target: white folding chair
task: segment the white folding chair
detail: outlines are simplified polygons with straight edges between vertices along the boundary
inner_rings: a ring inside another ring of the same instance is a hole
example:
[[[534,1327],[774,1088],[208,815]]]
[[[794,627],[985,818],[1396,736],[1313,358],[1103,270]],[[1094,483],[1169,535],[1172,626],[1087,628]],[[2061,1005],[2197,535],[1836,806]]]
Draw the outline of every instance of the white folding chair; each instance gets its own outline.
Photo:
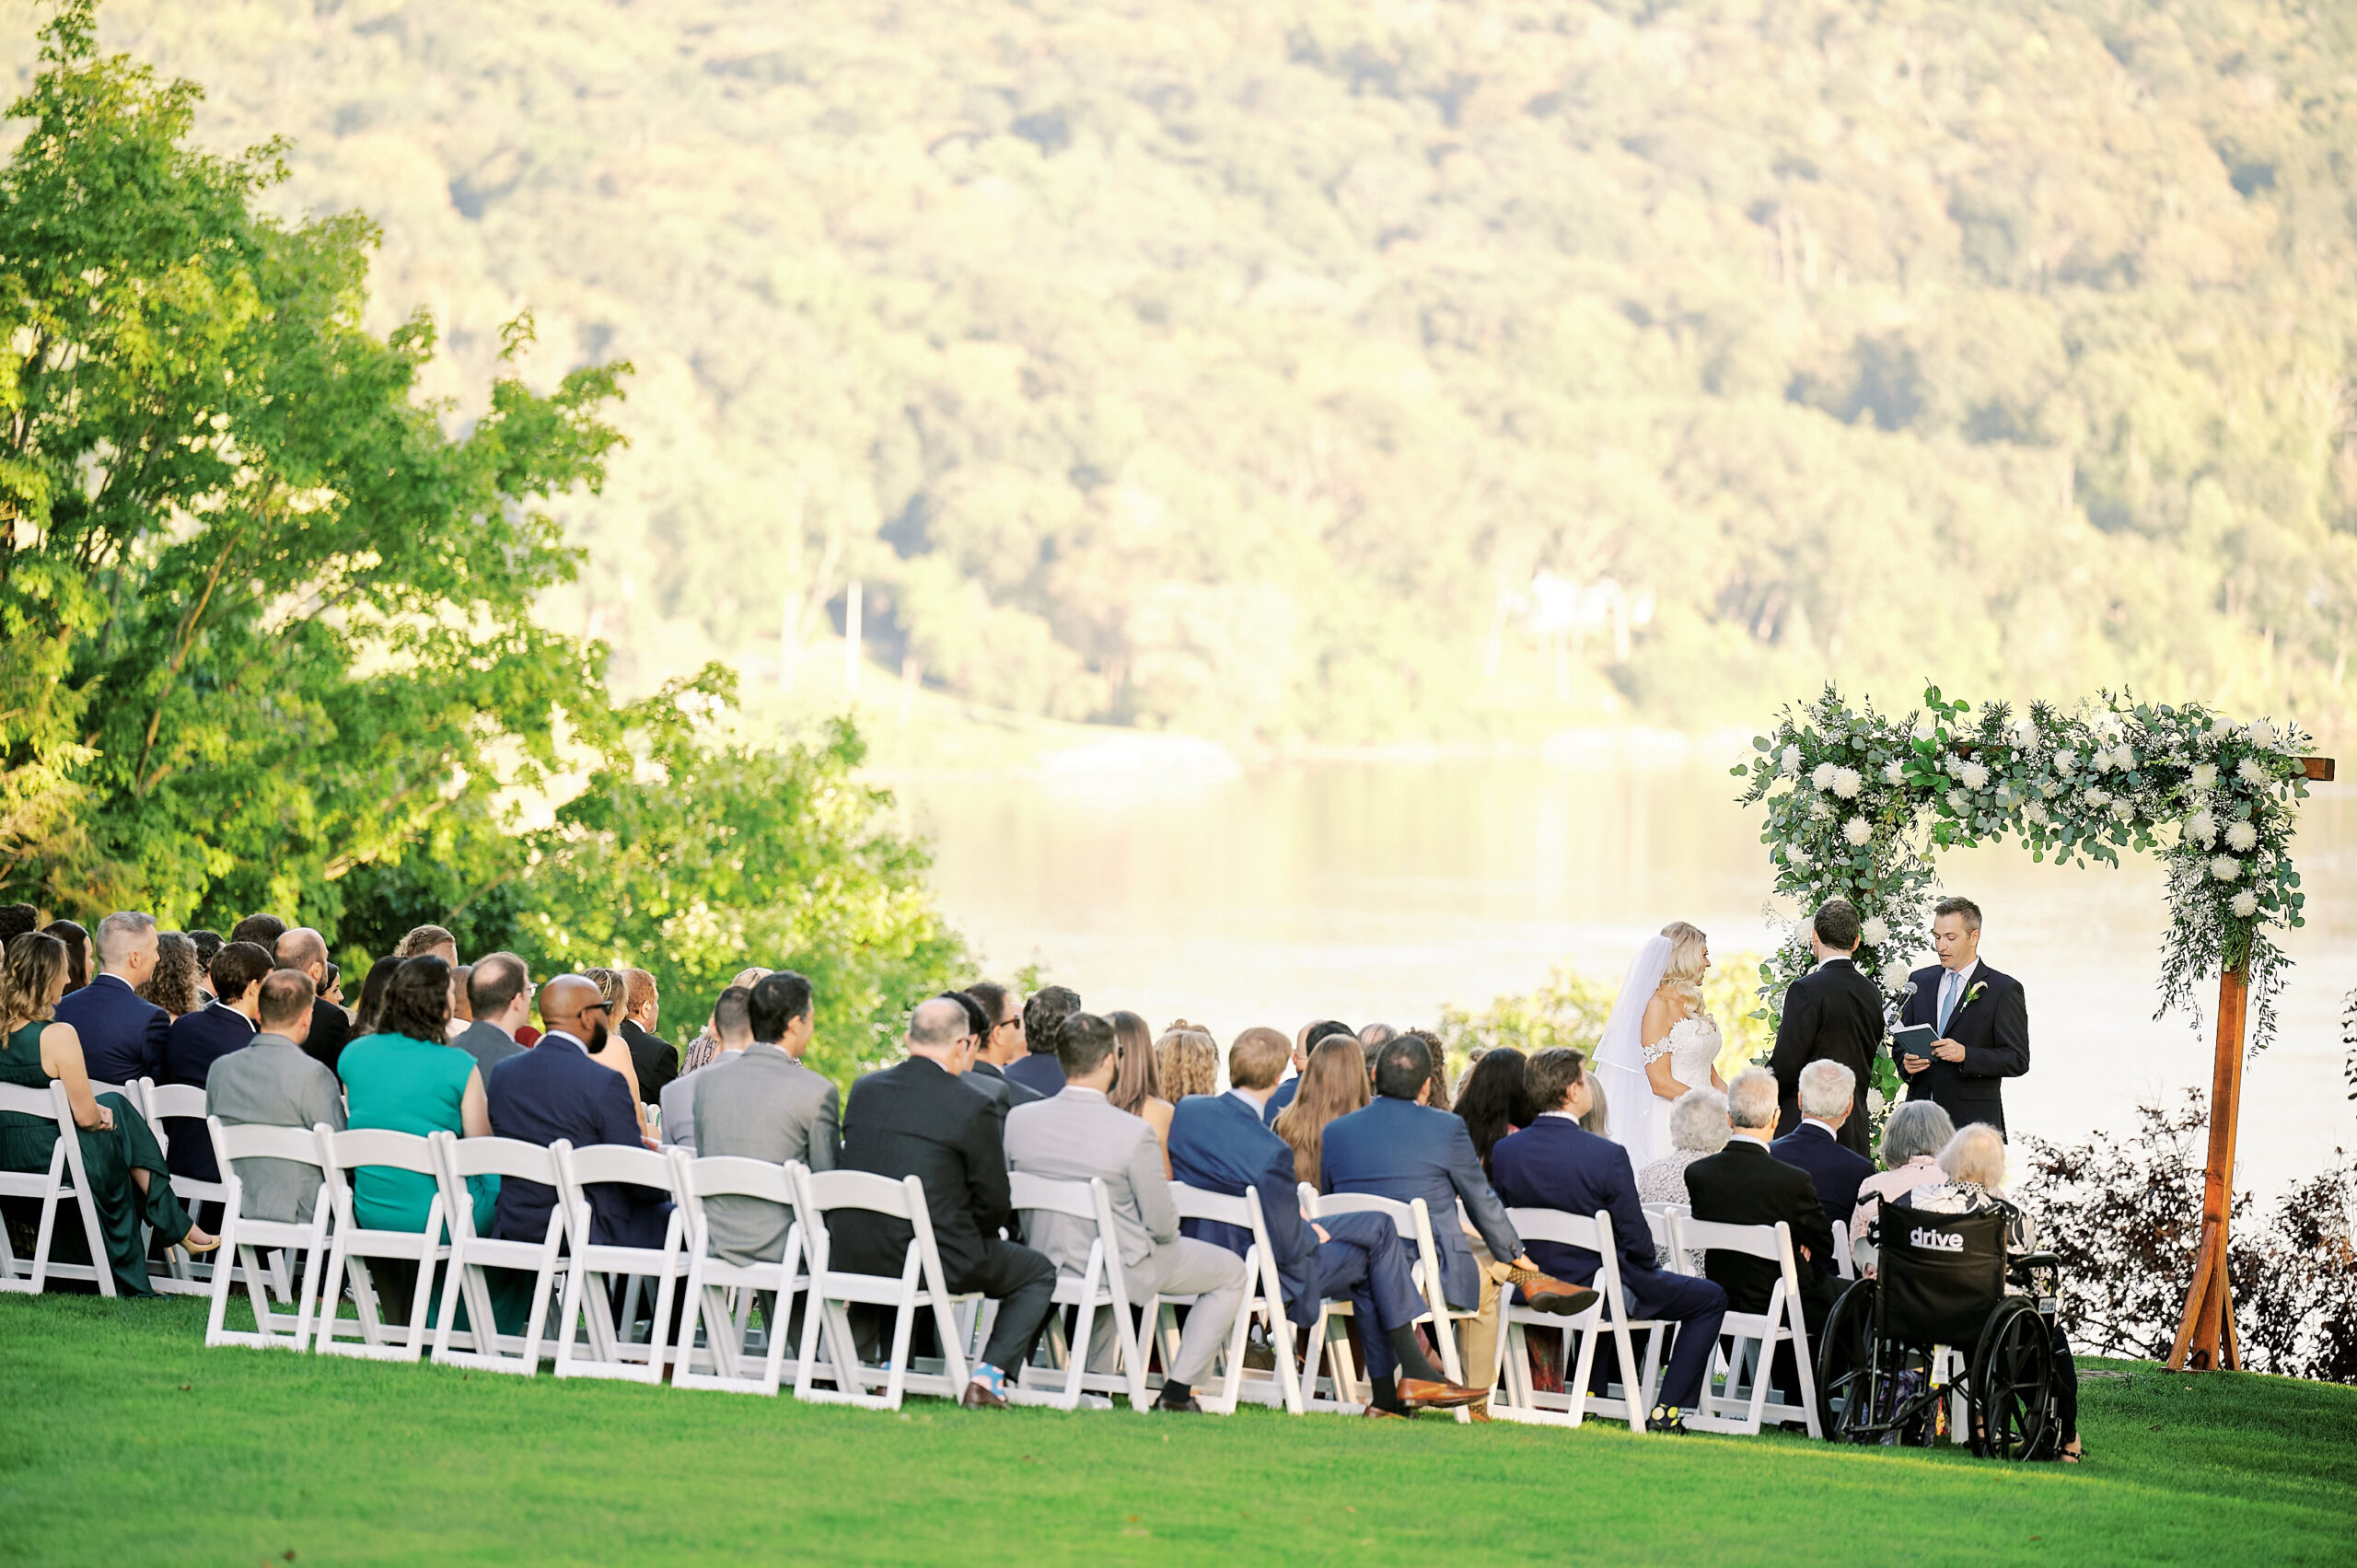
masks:
[[[160,1085],[144,1076],[125,1095],[141,1111],[168,1157],[172,1142],[166,1119],[187,1119],[198,1124],[196,1130],[181,1129],[181,1137],[199,1136],[208,1115],[205,1089],[192,1085]],[[161,1294],[209,1294],[214,1263],[192,1259],[177,1247],[167,1251],[168,1274],[151,1278],[151,1286]],[[170,1179],[174,1191],[193,1216],[199,1202],[226,1202],[227,1188],[224,1180],[210,1181],[174,1173]],[[230,1258],[225,1248],[215,1255],[226,1262]],[[215,1165],[226,1175],[215,1148]]]
[[[1144,1410],[1151,1396],[1145,1375],[1146,1344],[1128,1297],[1109,1192],[1102,1179],[1057,1180],[1025,1172],[1010,1172],[1012,1207],[1021,1215],[1050,1212],[1091,1225],[1096,1234],[1082,1274],[1059,1273],[1046,1342],[1050,1355],[1062,1357],[1066,1369],[1062,1390],[1045,1396],[1036,1393],[1031,1374],[1053,1371],[1053,1366],[1026,1365],[1007,1391],[1011,1402],[1018,1392],[1028,1396],[1021,1402],[1049,1403],[1064,1410],[1077,1409],[1086,1395],[1127,1394],[1134,1410]],[[1097,1374],[1086,1368],[1097,1314],[1106,1313],[1113,1336],[1118,1371]],[[1074,1307],[1076,1322],[1066,1339],[1061,1308]],[[1110,1409],[1109,1398],[1097,1402]]]
[[[244,1186],[234,1163],[239,1158],[273,1158],[319,1167],[319,1130],[256,1124],[226,1124],[217,1116],[207,1118],[209,1135],[220,1158],[226,1195],[219,1253],[223,1265],[213,1269],[205,1343],[210,1347],[231,1345],[309,1352],[314,1328],[314,1304],[326,1276],[331,1204],[323,1170],[310,1221],[299,1223],[264,1220],[244,1214]],[[253,1331],[231,1330],[226,1327],[226,1310],[238,1278],[246,1284],[255,1322]],[[273,1286],[292,1310],[273,1305]]]
[[[1601,1260],[1592,1283],[1600,1295],[1597,1303],[1575,1317],[1551,1316],[1514,1301],[1512,1291],[1502,1287],[1499,1301],[1500,1394],[1489,1405],[1492,1418],[1540,1424],[1581,1425],[1587,1411],[1627,1421],[1632,1434],[1643,1434],[1657,1384],[1664,1321],[1628,1318],[1618,1255],[1608,1213],[1585,1216],[1550,1209],[1519,1208],[1508,1210],[1508,1219],[1522,1240],[1573,1246],[1596,1253]],[[1567,1349],[1577,1335],[1577,1354],[1565,1356],[1563,1391],[1556,1394],[1535,1388],[1527,1351],[1528,1330],[1533,1327],[1563,1331]],[[1620,1398],[1588,1393],[1597,1337],[1609,1331],[1620,1368]],[[1651,1330],[1643,1361],[1634,1353],[1632,1333]]]
[[[118,1294],[105,1248],[96,1203],[84,1166],[79,1134],[63,1083],[52,1080],[46,1089],[0,1084],[0,1110],[54,1120],[60,1132],[46,1173],[0,1172],[0,1196],[33,1198],[41,1202],[34,1252],[29,1268],[19,1262],[8,1239],[6,1224],[0,1224],[0,1291],[40,1294],[49,1278],[94,1282],[102,1295],[111,1298]],[[90,1262],[84,1264],[55,1262],[50,1257],[58,1206],[70,1198],[81,1214]]]
[[[674,1387],[775,1395],[788,1371],[786,1355],[795,1298],[810,1287],[804,1262],[803,1230],[797,1219],[789,1221],[780,1258],[773,1261],[736,1262],[713,1254],[706,1202],[716,1195],[760,1199],[794,1211],[795,1161],[782,1165],[739,1156],[697,1156],[676,1144],[669,1149],[685,1218],[685,1244],[690,1256],[686,1304],[680,1317],[673,1378]],[[750,1317],[761,1292],[772,1301],[763,1322],[764,1343],[757,1353],[750,1345]],[[758,1353],[758,1371],[745,1370]],[[798,1381],[801,1367],[797,1359],[791,1368]]]
[[[315,1347],[318,1353],[394,1361],[415,1360],[424,1350],[436,1266],[448,1258],[439,1156],[426,1137],[377,1128],[334,1131],[322,1124],[314,1129],[319,1164],[332,1209],[332,1233],[329,1265],[321,1283]],[[365,1166],[390,1168],[426,1177],[435,1186],[424,1228],[418,1231],[361,1228],[356,1220],[352,1176]],[[367,1263],[368,1259],[404,1260],[415,1264],[416,1275],[405,1340],[396,1343],[387,1335]],[[357,1319],[342,1319],[337,1307],[339,1292],[349,1283]],[[339,1336],[356,1327],[359,1342],[347,1342]]]
[[[1834,1247],[1834,1256],[1838,1276],[1845,1281],[1854,1281],[1857,1276],[1849,1221],[1845,1217],[1830,1220]]]
[[[1655,1248],[1656,1257],[1666,1260],[1662,1266],[1677,1271],[1677,1257],[1673,1246],[1670,1223],[1673,1216],[1690,1213],[1689,1205],[1678,1203],[1649,1202],[1642,1205]]]
[[[797,1167],[794,1173],[810,1279],[795,1389],[796,1399],[897,1411],[908,1391],[961,1399],[970,1371],[958,1307],[981,1302],[979,1292],[952,1296],[946,1289],[923,1185],[913,1174],[898,1182],[876,1174],[849,1171],[810,1172]],[[865,1211],[907,1223],[912,1231],[898,1277],[854,1272],[833,1268],[828,1215],[838,1210]],[[895,1307],[893,1342],[884,1368],[863,1365],[847,1308],[853,1303]],[[938,1375],[911,1368],[908,1351],[918,1310],[930,1310],[943,1353],[943,1371]],[[836,1387],[820,1390],[814,1380],[819,1375],[831,1376]],[[820,1338],[824,1338],[828,1361],[819,1362]],[[883,1393],[869,1394],[867,1388],[881,1381]]]
[[[1811,1437],[1822,1437],[1809,1342],[1803,1314],[1800,1281],[1788,1225],[1741,1225],[1699,1221],[1687,1214],[1673,1219],[1673,1238],[1684,1272],[1701,1273],[1709,1251],[1730,1251],[1776,1263],[1780,1271],[1765,1311],[1752,1314],[1727,1311],[1701,1390],[1699,1411],[1687,1414],[1686,1424],[1693,1430],[1756,1435],[1765,1420],[1803,1420]],[[1776,1347],[1792,1344],[1802,1402],[1797,1407],[1771,1395]]]
[[[1427,1308],[1415,1321],[1432,1323],[1444,1373],[1453,1382],[1463,1386],[1468,1381],[1453,1329],[1480,1317],[1480,1309],[1452,1309],[1443,1295],[1438,1250],[1427,1205],[1422,1198],[1405,1203],[1366,1193],[1318,1195],[1305,1183],[1301,1189],[1305,1209],[1316,1219],[1354,1212],[1379,1213],[1391,1220],[1399,1235],[1414,1251],[1412,1272]],[[1321,1302],[1318,1320],[1313,1328],[1304,1381],[1305,1392],[1316,1390],[1319,1358],[1330,1350],[1336,1402],[1360,1408],[1364,1404],[1336,1318],[1355,1314],[1350,1302]],[[1360,1325],[1362,1335],[1382,1333],[1380,1325]],[[1460,1423],[1471,1420],[1467,1411],[1455,1412]]]
[[[476,1231],[468,1179],[493,1176],[559,1186],[562,1142],[552,1147],[500,1137],[459,1138],[442,1131],[431,1138],[439,1155],[442,1201],[449,1218],[450,1246],[440,1308],[436,1318],[432,1359],[436,1364],[531,1376],[536,1375],[547,1336],[548,1316],[565,1233],[562,1205],[552,1207],[544,1236],[537,1240],[508,1240],[482,1236]],[[491,1266],[532,1273],[533,1290],[528,1318],[520,1335],[502,1334],[497,1328],[489,1282],[483,1271]],[[462,1332],[455,1330],[459,1306],[463,1303],[470,1326]],[[468,1348],[453,1349],[453,1334]]]
[[[669,1314],[690,1260],[683,1246],[684,1220],[669,1156],[640,1146],[601,1144],[575,1148],[561,1143],[555,1149],[558,1174],[558,1206],[563,1214],[569,1257],[563,1318],[557,1340],[554,1372],[558,1378],[581,1376],[660,1383],[673,1341]],[[611,1183],[661,1191],[672,1201],[661,1245],[653,1249],[596,1243],[592,1239],[593,1213],[587,1187]],[[644,1343],[634,1341],[643,1281],[651,1276],[656,1282],[653,1312]],[[609,1297],[609,1286],[622,1281],[621,1314],[618,1323]],[[579,1333],[586,1317],[586,1344]]]
[[[1306,1410],[1295,1359],[1294,1327],[1287,1317],[1281,1281],[1257,1190],[1231,1197],[1173,1180],[1170,1193],[1180,1219],[1217,1223],[1249,1230],[1253,1239],[1245,1253],[1247,1295],[1239,1307],[1224,1355],[1225,1368],[1218,1394],[1196,1389],[1197,1401],[1209,1412],[1230,1414],[1244,1401],[1283,1408],[1297,1415]],[[1195,1298],[1157,1295],[1144,1305],[1146,1319],[1153,1323],[1166,1367],[1176,1358],[1181,1337],[1174,1308]],[[1264,1320],[1275,1370],[1266,1377],[1250,1375],[1245,1365],[1248,1330],[1257,1314]]]

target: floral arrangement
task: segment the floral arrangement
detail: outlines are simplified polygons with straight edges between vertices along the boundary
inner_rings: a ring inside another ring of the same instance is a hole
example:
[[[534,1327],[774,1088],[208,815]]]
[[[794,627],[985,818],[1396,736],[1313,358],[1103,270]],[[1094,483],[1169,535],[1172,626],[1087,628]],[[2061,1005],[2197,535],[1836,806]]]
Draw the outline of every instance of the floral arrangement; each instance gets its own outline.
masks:
[[[2163,956],[2159,1015],[2196,1007],[2195,981],[2225,970],[2242,970],[2248,984],[2254,1048],[2270,1040],[2286,959],[2275,934],[2304,923],[2301,879],[2289,855],[2296,802],[2307,795],[2301,756],[2312,741],[2294,726],[2261,718],[2237,725],[2199,704],[2151,705],[2110,694],[2067,711],[2045,703],[1971,708],[1928,689],[1922,708],[1899,719],[1850,705],[1830,684],[1814,703],[1784,710],[1773,733],[1754,738],[1755,757],[1732,772],[1747,782],[1739,799],[1768,808],[1762,834],[1775,869],[1775,889],[1809,912],[1830,896],[1850,898],[1863,917],[1860,967],[1878,980],[1894,1009],[1909,993],[1909,957],[1928,952],[1934,850],[2020,839],[2038,860],[2118,862],[2122,849],[2163,856],[2173,913]],[[1804,918],[1759,971],[1763,1013],[1773,1019],[1786,986],[1813,965]],[[1895,1070],[1879,1058],[1876,1089],[1895,1094]]]

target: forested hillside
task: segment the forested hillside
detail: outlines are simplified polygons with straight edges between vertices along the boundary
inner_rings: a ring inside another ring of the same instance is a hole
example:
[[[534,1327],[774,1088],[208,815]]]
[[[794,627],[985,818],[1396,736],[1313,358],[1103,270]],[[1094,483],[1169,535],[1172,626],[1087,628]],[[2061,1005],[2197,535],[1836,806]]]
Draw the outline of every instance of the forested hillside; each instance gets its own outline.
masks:
[[[287,132],[296,206],[361,209],[384,227],[370,319],[380,330],[423,307],[442,325],[448,389],[489,385],[504,319],[536,311],[539,380],[609,357],[634,362],[606,491],[564,514],[592,563],[543,613],[615,642],[617,676],[639,686],[712,654],[773,679],[783,622],[830,638],[855,576],[877,656],[920,662],[926,684],[1011,708],[1282,740],[1500,734],[1626,712],[1686,724],[1745,716],[1826,675],[1897,698],[1928,674],[1953,690],[2050,693],[2120,682],[2347,724],[2357,625],[2357,8],[2259,0],[1171,1],[1153,5],[549,0],[112,0],[101,36],[208,88],[199,134],[224,149]],[[34,10],[8,5],[10,48],[29,66]]]

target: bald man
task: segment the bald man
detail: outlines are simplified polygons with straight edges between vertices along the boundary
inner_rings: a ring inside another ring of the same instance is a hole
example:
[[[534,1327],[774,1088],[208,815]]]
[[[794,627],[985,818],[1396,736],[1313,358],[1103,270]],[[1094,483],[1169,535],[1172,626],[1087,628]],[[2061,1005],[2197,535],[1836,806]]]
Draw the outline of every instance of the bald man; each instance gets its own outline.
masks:
[[[963,1004],[938,996],[919,1005],[910,1018],[905,1062],[861,1078],[852,1088],[843,1119],[841,1168],[872,1172],[898,1180],[915,1174],[924,1187],[946,1283],[951,1293],[978,1292],[1000,1303],[995,1326],[962,1400],[970,1408],[1003,1409],[1006,1376],[1019,1374],[1053,1305],[1056,1267],[1044,1254],[999,1237],[1015,1226],[1000,1109],[993,1100],[961,1080],[978,1052]],[[864,1211],[840,1211],[830,1218],[838,1269],[896,1277],[903,1269],[912,1233],[909,1224]]]
[[[333,1071],[350,1037],[351,1018],[339,1005],[325,999],[329,954],[324,938],[315,928],[298,927],[283,932],[274,942],[274,960],[279,968],[302,972],[312,980],[314,992],[308,1036],[303,1038],[304,1051]]]
[[[590,1059],[609,1040],[610,1007],[596,984],[579,974],[562,974],[550,979],[540,991],[539,1005],[545,1032],[536,1047],[498,1063],[490,1075],[488,1096],[493,1133],[545,1146],[564,1139],[577,1148],[602,1143],[643,1147],[634,1097],[623,1076]],[[595,1244],[651,1248],[662,1245],[668,1204],[638,1187],[600,1184],[587,1190],[592,1209],[591,1239]],[[499,1238],[537,1241],[545,1236],[555,1191],[544,1184],[510,1178],[502,1181],[493,1232]]]

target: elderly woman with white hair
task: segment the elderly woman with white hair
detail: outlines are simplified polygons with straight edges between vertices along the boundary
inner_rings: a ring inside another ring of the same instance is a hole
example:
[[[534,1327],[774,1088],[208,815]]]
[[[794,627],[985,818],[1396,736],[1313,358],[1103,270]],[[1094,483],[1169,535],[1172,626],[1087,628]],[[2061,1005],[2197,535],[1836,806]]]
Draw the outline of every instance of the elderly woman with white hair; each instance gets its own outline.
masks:
[[[1725,1094],[1707,1087],[1697,1087],[1679,1097],[1671,1106],[1669,1119],[1671,1151],[1635,1173],[1640,1203],[1690,1204],[1686,1181],[1686,1168],[1698,1160],[1723,1151],[1732,1136]],[[1657,1260],[1661,1267],[1669,1267],[1669,1251],[1666,1245],[1656,1245]]]
[[[1942,1179],[1926,1181],[1888,1200],[1891,1210],[1949,1215],[1998,1211],[2004,1216],[2004,1246],[2009,1267],[2023,1255],[2036,1249],[2036,1231],[2030,1216],[2007,1198],[2003,1188],[2006,1173],[2006,1145],[2003,1135],[1993,1125],[1975,1122],[1956,1132],[1940,1150],[1936,1164]],[[2058,1405],[2063,1440],[2059,1456],[2064,1462],[2078,1463],[2084,1454],[2076,1423],[2077,1392],[2074,1361],[2059,1320],[2049,1318],[2060,1396]]]
[[[1885,1168],[1862,1181],[1849,1226],[1861,1272],[1870,1276],[1874,1272],[1876,1249],[1866,1238],[1882,1205],[1915,1189],[1948,1179],[1938,1163],[1938,1156],[1956,1133],[1947,1111],[1931,1099],[1905,1101],[1894,1108],[1884,1130],[1878,1152]]]

